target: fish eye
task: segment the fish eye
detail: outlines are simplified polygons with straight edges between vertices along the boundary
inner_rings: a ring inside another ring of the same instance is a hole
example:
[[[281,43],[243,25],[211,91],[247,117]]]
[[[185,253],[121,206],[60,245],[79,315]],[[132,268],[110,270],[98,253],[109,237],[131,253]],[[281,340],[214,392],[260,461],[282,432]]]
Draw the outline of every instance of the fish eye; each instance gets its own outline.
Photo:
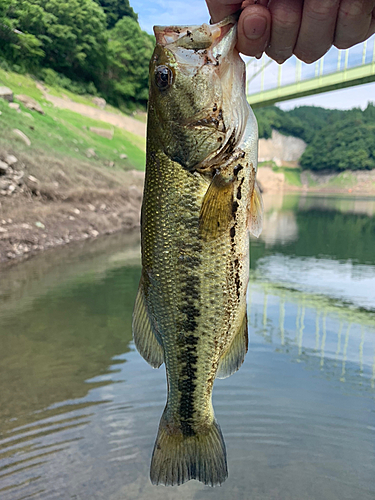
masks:
[[[173,74],[171,69],[164,65],[163,65],[156,67],[155,74],[155,80],[156,84],[160,90],[165,90],[171,86],[173,79]]]

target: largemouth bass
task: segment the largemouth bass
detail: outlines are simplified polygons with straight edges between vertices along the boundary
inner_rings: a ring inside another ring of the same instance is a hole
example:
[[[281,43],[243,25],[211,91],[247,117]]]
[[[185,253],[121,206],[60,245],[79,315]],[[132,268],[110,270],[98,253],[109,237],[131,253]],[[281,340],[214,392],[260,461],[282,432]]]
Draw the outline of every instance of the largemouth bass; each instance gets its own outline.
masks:
[[[262,207],[260,195],[255,183],[257,160],[257,127],[255,118],[246,100],[244,63],[236,50],[236,23],[234,17],[217,24],[188,27],[155,27],[156,45],[150,64],[150,85],[147,132],[147,162],[141,225],[142,239],[142,274],[133,317],[133,334],[136,347],[144,358],[155,368],[165,362],[168,386],[167,403],[161,419],[152,458],[150,476],[153,484],[179,485],[193,478],[213,486],[224,482],[227,476],[227,464],[224,440],[214,416],[211,398],[214,379],[231,375],[242,365],[248,346],[246,295],[249,272],[249,246],[248,229],[257,236],[260,232]]]

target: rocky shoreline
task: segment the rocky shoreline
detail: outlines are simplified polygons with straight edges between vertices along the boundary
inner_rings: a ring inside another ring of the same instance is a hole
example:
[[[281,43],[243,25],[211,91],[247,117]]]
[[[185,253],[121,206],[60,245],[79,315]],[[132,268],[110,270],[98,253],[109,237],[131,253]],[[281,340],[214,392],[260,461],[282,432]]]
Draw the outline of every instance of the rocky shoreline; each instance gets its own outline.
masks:
[[[47,249],[123,231],[130,231],[140,226],[140,214],[144,176],[144,172],[134,171],[125,172],[123,184],[111,185],[107,179],[96,178],[94,183],[82,186],[80,182],[77,189],[62,190],[57,181],[44,182],[36,177],[35,172],[24,157],[18,158],[13,151],[0,150],[0,267],[7,266]],[[337,178],[338,174],[314,174],[310,172],[302,172],[301,177],[302,186],[289,185],[283,173],[273,171],[272,167],[261,166],[258,171],[259,183],[264,193],[305,192],[324,194],[346,194],[362,196],[375,196],[375,171],[366,172],[362,171],[344,173],[341,180],[350,182],[336,186],[331,182]],[[312,180],[314,185],[308,186]]]
[[[75,192],[63,192],[47,190],[41,181],[27,171],[27,166],[13,154],[2,151],[0,155],[0,266],[9,265],[41,251],[75,242],[110,234],[120,231],[129,231],[139,226],[144,173],[136,171],[128,171],[126,186],[110,189],[101,187],[82,189]]]

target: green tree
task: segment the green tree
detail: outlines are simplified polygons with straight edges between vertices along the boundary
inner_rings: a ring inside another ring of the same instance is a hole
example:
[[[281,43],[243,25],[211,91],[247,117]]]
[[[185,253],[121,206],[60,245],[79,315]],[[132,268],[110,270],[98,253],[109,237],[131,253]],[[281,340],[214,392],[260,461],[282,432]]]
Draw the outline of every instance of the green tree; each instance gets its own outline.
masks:
[[[148,67],[154,44],[154,38],[142,30],[136,20],[130,17],[125,17],[117,23],[113,29],[109,31],[108,54],[108,63],[106,77],[103,84],[103,90],[116,104],[121,106],[131,103],[146,104],[148,97]]]
[[[292,116],[288,113],[275,106],[270,106],[263,108],[255,109],[255,114],[258,122],[259,132],[259,137],[264,138],[270,138],[272,134],[272,129],[275,129],[286,135],[293,135],[297,137],[301,137],[304,131],[303,122],[298,118]]]
[[[73,78],[80,78],[97,80],[104,69],[106,53],[106,21],[104,11],[92,0],[68,0],[64,2],[57,0],[12,0],[8,8],[7,15],[13,27],[21,31],[17,40],[19,56],[15,55],[15,59],[21,58],[25,45],[31,54],[41,56],[40,50],[43,50],[44,56],[41,64]],[[35,37],[37,41],[31,37]]]
[[[344,119],[335,121],[327,125],[317,132],[314,139],[306,149],[300,160],[302,168],[314,170],[324,170],[339,171],[348,170],[371,169],[375,168],[375,120],[367,122],[355,116],[357,113],[348,114]]]
[[[124,17],[130,17],[138,21],[138,17],[129,3],[129,0],[95,0],[103,9],[106,15],[107,23],[108,28],[110,29],[114,27],[116,23]]]
[[[22,32],[18,28],[18,20],[9,16],[9,12],[13,9],[14,5],[12,0],[0,0],[0,39],[2,43],[0,45],[0,53],[6,58],[21,64],[25,64],[29,67],[38,67],[45,54],[41,47],[42,47],[42,42],[37,39],[37,37],[31,34]]]

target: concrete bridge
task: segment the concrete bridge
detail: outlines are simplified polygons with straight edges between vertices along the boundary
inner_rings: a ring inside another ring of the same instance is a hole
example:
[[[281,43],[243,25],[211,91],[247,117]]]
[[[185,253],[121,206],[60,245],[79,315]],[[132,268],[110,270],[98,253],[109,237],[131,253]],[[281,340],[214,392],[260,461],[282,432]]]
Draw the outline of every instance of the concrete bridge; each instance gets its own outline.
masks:
[[[267,106],[283,101],[372,82],[375,82],[375,35],[368,40],[350,49],[340,50],[333,48],[323,57],[313,65],[308,65],[293,57],[281,66],[265,55],[259,60],[252,58],[247,62],[247,83],[248,101],[253,108]]]

